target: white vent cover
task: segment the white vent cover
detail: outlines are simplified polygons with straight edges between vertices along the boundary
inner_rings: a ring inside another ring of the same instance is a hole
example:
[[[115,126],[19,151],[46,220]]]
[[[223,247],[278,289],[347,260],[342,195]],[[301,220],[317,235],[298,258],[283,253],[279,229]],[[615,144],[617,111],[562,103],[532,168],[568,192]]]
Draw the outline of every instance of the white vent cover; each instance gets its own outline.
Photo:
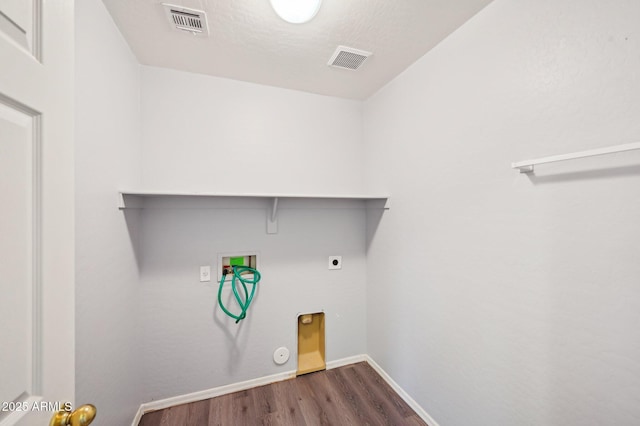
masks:
[[[357,70],[372,53],[370,52],[344,46],[338,46],[328,63],[328,65],[352,70]]]
[[[177,30],[189,32],[195,35],[205,36],[209,35],[206,13],[203,11],[187,8],[180,6],[164,3],[165,13],[173,28],[177,29]]]

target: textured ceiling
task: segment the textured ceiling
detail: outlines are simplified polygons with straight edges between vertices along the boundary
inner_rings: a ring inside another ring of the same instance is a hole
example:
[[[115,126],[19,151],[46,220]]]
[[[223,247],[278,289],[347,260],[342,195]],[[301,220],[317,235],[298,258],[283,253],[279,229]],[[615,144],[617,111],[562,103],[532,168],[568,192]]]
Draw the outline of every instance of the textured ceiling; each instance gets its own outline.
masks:
[[[165,2],[206,11],[210,33],[209,38],[201,38],[172,29],[165,15],[161,0],[103,0],[141,64],[170,68],[344,98],[365,99],[382,87],[488,4],[492,0],[324,0],[316,18],[305,24],[290,24],[280,19],[272,9],[268,0],[174,0]],[[357,72],[327,66],[327,62],[339,44],[374,52]]]

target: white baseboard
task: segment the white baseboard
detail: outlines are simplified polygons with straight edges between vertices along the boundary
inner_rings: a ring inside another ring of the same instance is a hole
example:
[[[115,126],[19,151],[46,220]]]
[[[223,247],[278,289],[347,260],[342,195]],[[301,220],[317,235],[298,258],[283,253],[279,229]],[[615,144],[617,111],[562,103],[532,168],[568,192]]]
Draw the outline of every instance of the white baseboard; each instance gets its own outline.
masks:
[[[132,422],[132,426],[138,426],[141,420],[144,413],[143,414],[143,409],[142,404],[138,409],[134,418]]]
[[[195,402],[219,396],[244,390],[294,378],[296,374],[295,370],[272,375],[241,382],[231,384],[196,392],[141,404],[132,422],[132,426],[137,426],[141,420],[142,416],[146,413],[163,409],[178,405]],[[328,370],[364,361],[368,362],[371,366],[429,426],[439,426],[419,404],[414,400],[376,363],[367,354],[362,354],[328,362],[326,366]]]
[[[429,426],[439,426],[437,422],[400,386],[369,356],[365,355],[366,360],[369,364],[394,390]]]
[[[137,411],[142,415],[146,413],[163,409],[178,405],[195,402],[227,394],[249,389],[289,379],[294,378],[296,374],[294,370],[277,374],[249,380],[191,393],[159,400],[149,402],[141,404],[140,409]],[[138,416],[135,417],[132,426],[139,425],[135,421]]]
[[[364,354],[360,354],[362,355],[357,355],[349,357],[327,362],[325,367],[328,369],[332,369],[360,362],[367,360],[368,356]]]

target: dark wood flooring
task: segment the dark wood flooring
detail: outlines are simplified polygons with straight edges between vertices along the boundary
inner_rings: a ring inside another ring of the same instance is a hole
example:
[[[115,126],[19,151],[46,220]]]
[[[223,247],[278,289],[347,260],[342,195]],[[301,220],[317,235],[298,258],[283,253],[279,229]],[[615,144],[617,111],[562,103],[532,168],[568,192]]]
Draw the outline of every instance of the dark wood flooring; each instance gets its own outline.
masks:
[[[300,376],[296,378],[188,404],[181,405],[145,414],[138,426],[234,426],[273,425],[281,426],[350,425],[427,425],[374,370],[365,361],[335,369]]]

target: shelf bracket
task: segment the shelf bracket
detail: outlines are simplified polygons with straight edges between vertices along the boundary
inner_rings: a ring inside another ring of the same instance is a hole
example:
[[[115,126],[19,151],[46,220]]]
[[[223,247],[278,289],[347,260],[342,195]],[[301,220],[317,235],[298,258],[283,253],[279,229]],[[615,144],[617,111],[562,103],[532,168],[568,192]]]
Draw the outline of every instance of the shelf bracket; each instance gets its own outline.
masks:
[[[520,173],[533,173],[534,171],[534,166],[532,165],[526,165],[522,166],[519,166],[517,167]]]
[[[271,211],[267,211],[267,234],[278,234],[278,221],[277,217],[278,209],[278,204],[279,198],[274,196]]]

